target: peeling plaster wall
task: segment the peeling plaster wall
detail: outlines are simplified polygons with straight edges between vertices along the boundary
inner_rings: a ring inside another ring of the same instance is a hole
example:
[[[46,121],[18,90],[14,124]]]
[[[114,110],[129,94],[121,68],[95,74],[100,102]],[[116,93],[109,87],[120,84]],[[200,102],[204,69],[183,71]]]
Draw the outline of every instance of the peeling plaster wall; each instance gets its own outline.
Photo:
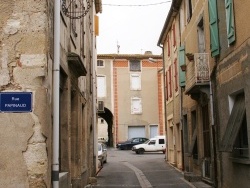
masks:
[[[33,108],[31,113],[0,113],[0,149],[1,153],[0,158],[0,187],[11,188],[42,187],[51,187],[51,160],[49,156],[51,156],[51,95],[51,65],[47,65],[50,61],[48,53],[48,30],[48,12],[47,1],[41,0],[1,0],[0,7],[0,92],[21,92],[28,91],[33,93],[32,104]]]

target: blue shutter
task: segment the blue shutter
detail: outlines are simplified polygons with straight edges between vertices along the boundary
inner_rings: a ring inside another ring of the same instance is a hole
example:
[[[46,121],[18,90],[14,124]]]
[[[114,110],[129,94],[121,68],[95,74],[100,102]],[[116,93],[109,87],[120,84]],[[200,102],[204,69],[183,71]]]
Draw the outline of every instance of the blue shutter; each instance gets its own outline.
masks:
[[[185,83],[186,77],[185,72],[182,71],[180,67],[181,65],[185,65],[185,46],[180,46],[179,49],[178,60],[179,58],[179,83],[180,87],[185,87]]]
[[[209,14],[210,32],[210,45],[211,55],[212,57],[216,56],[220,53],[219,46],[219,42],[218,25],[217,7],[217,0],[210,0],[208,1],[209,9]]]
[[[231,0],[225,0],[226,12],[226,18],[227,28],[227,32],[228,44],[230,44],[234,42],[235,40],[235,29],[234,20],[234,16],[233,1]]]

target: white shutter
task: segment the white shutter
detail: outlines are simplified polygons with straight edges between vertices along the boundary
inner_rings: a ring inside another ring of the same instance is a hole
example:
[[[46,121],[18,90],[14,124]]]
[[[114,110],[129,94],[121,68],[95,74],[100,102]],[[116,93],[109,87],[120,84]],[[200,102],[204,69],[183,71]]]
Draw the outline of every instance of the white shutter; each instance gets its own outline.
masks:
[[[97,79],[97,97],[102,98],[102,97],[106,97],[106,77],[104,76],[98,76]]]
[[[140,74],[131,74],[130,79],[130,84],[131,90],[141,90],[141,78]]]
[[[141,99],[136,97],[137,98],[132,98],[131,103],[132,101],[131,108],[131,113],[134,114],[141,114],[142,112],[142,108]]]

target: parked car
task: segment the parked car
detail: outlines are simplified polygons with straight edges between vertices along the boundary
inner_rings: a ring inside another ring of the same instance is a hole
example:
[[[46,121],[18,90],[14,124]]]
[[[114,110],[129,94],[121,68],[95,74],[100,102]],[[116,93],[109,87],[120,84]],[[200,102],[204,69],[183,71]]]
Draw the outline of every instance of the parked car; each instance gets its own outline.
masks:
[[[102,143],[98,143],[98,159],[100,162],[101,166],[103,166],[103,164],[107,162],[107,154],[108,156],[107,152],[107,148],[106,144]]]
[[[157,137],[152,138],[146,142],[142,144],[136,145],[132,147],[132,151],[133,151],[137,154],[143,154],[145,152],[155,152],[162,151],[165,155],[166,149],[166,137],[164,136],[155,136]]]
[[[124,142],[121,142],[117,143],[116,147],[119,149],[124,150],[131,150],[134,145],[141,144],[147,141],[148,140],[149,140],[148,138],[140,137],[134,137],[136,138],[131,138]]]

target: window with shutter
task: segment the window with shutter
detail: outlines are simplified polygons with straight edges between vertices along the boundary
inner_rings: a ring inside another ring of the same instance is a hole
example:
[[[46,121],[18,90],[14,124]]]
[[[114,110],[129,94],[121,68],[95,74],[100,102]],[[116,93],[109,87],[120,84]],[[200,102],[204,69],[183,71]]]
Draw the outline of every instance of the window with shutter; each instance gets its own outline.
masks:
[[[184,70],[183,72],[180,67],[186,64],[185,61],[185,48],[184,46],[180,46],[179,49],[178,60],[179,58],[179,83],[180,87],[185,87],[185,83],[186,77]]]
[[[106,77],[104,76],[98,75],[97,78],[97,97],[106,97]]]
[[[178,90],[178,74],[177,63],[177,59],[175,59],[174,64],[174,71],[175,85],[175,92],[179,91]]]
[[[141,98],[135,97],[131,99],[131,104],[132,102],[131,107],[131,114],[142,114],[142,109]]]
[[[133,90],[141,90],[141,78],[140,74],[131,74],[130,77],[130,89]]]
[[[168,95],[169,97],[168,92],[169,94],[168,90],[169,86],[168,88],[168,71],[166,71],[165,76],[166,74],[165,80],[166,78],[165,84],[166,82],[166,97],[165,95],[167,102],[168,100]]]
[[[210,44],[211,56],[214,57],[220,54],[219,46],[219,42],[218,25],[217,7],[217,0],[210,0],[208,1],[209,9],[209,15],[210,33]]]
[[[167,54],[169,58],[170,56],[170,44],[169,35],[167,38],[167,51],[168,49]]]
[[[232,44],[235,40],[235,32],[234,17],[233,0],[225,0],[226,12],[226,16],[227,32],[228,43],[229,45]]]
[[[171,64],[169,67],[169,98],[173,97],[172,96],[172,73]]]
[[[234,148],[236,139],[240,129],[241,128],[244,121],[245,113],[246,115],[245,98],[244,93],[241,93],[236,96],[232,111],[228,120],[227,126],[222,139],[221,143],[220,147],[221,146],[220,150],[222,151],[231,152]]]
[[[172,27],[173,41],[173,47],[176,47],[176,35],[175,22]]]

